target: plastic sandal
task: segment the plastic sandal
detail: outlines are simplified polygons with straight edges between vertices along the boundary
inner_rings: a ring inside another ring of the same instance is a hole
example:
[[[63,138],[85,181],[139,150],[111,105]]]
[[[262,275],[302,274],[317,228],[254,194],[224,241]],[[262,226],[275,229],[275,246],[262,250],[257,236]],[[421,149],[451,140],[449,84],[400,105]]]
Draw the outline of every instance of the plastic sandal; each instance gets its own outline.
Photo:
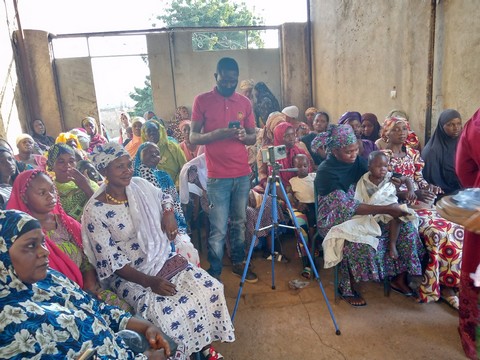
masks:
[[[443,296],[443,294],[440,298],[446,303],[454,309],[457,310],[459,309],[459,301],[458,296],[454,295],[448,296]]]
[[[202,351],[202,355],[204,356],[206,360],[217,360],[224,359],[223,355],[222,355],[215,350],[211,345],[210,347]]]

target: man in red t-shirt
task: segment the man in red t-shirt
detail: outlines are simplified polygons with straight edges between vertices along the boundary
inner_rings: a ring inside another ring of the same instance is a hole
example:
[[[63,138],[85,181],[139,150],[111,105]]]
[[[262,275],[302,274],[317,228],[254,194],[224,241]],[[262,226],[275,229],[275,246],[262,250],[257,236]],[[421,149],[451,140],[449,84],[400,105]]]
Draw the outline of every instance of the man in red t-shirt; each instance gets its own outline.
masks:
[[[248,155],[245,145],[254,145],[256,140],[255,129],[255,120],[249,99],[235,92],[238,82],[239,70],[237,62],[231,58],[223,58],[218,62],[215,75],[216,86],[212,91],[198,95],[194,101],[192,111],[192,123],[190,137],[190,143],[198,145],[205,145],[205,153],[208,173],[207,192],[210,204],[209,218],[210,222],[210,232],[208,242],[208,258],[210,265],[208,272],[218,279],[221,275],[225,241],[228,227],[230,228],[229,236],[234,274],[241,277],[243,273],[243,263],[245,256],[245,233],[246,209],[250,187],[249,175],[251,171],[248,162]],[[245,281],[252,283],[258,281],[256,274],[248,270]]]

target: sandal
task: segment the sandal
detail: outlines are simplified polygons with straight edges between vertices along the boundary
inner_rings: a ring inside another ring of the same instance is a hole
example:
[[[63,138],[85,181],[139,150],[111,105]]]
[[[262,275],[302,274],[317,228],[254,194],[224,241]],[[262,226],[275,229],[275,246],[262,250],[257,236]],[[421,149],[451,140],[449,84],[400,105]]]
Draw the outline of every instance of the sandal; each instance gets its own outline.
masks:
[[[222,355],[216,351],[213,347],[214,346],[209,346],[208,348],[202,351],[202,355],[204,356],[206,360],[217,360],[224,359],[223,355]]]
[[[289,259],[285,256],[282,254],[278,252],[274,252],[274,259],[278,262],[284,263],[288,263],[289,261]],[[272,257],[270,253],[265,259],[269,261],[273,260],[272,259]]]
[[[359,293],[354,290],[352,295],[344,295],[338,290],[339,295],[345,302],[353,307],[363,307],[367,305],[366,301],[363,298]]]
[[[440,299],[442,300],[454,309],[457,310],[459,310],[459,301],[458,296],[454,295],[446,296],[441,295]]]
[[[309,280],[311,279],[312,275],[312,271],[310,267],[304,267],[304,268],[301,273],[301,276]]]

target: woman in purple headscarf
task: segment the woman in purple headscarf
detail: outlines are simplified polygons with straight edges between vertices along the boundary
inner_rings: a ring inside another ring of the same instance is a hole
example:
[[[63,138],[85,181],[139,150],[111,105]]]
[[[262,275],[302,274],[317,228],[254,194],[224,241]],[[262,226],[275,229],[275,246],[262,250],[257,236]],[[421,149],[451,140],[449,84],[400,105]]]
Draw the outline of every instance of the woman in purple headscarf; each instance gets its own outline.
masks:
[[[397,218],[404,214],[400,209],[398,204],[391,204],[386,206],[372,205],[361,203],[355,199],[355,186],[360,177],[367,172],[367,163],[358,156],[358,141],[351,127],[347,125],[332,125],[326,132],[318,135],[311,147],[326,146],[328,151],[327,159],[321,163],[317,171],[315,186],[318,196],[317,228],[320,234],[324,237],[332,227],[349,220],[356,215],[366,215],[387,214]],[[414,276],[421,276],[421,265],[420,260],[424,253],[423,245],[419,237],[418,231],[412,223],[402,223],[397,243],[398,259],[394,259],[386,255],[389,241],[388,230],[388,225],[380,224],[382,235],[378,238],[379,242],[376,251],[372,246],[362,243],[345,241],[342,249],[338,249],[341,255],[339,293],[346,302],[355,307],[367,305],[365,301],[356,288],[360,281],[380,281],[387,277],[391,277],[391,289],[409,297],[415,295],[407,283],[407,274]]]
[[[366,160],[368,159],[368,155],[373,151],[378,150],[378,149],[374,142],[368,139],[362,138],[362,115],[358,112],[347,112],[342,115],[338,121],[338,124],[345,124],[351,126],[357,139],[358,144],[359,148],[359,156]]]

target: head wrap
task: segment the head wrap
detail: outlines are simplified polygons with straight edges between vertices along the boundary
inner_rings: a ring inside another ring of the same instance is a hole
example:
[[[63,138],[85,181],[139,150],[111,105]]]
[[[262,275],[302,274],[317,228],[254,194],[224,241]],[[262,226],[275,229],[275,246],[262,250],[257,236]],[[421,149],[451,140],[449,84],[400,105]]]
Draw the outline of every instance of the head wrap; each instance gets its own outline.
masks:
[[[70,140],[74,140],[76,145],[76,147],[78,150],[82,150],[82,147],[77,136],[77,135],[74,134],[69,132],[63,133],[63,132],[59,134],[55,141],[56,144],[61,143],[65,144]]]
[[[427,143],[422,151],[421,156],[425,163],[423,170],[423,175],[426,181],[437,186],[441,187],[444,192],[448,194],[460,189],[461,185],[455,172],[455,161],[456,149],[459,137],[455,138],[448,136],[443,127],[450,121],[456,118],[462,119],[458,111],[451,109],[447,109],[440,114],[435,132]]]
[[[55,163],[59,156],[65,154],[69,154],[75,157],[75,153],[73,149],[68,145],[64,143],[58,143],[54,145],[49,149],[48,153],[47,166],[47,170],[52,171]]]
[[[254,80],[252,79],[246,79],[248,80],[243,80],[240,82],[239,89],[242,90],[253,89],[255,84]]]
[[[36,119],[31,123],[32,133],[32,137],[34,140],[36,144],[42,152],[46,151],[50,148],[49,147],[53,145],[55,141],[53,137],[47,135],[47,132],[45,124],[43,120],[41,119]],[[44,130],[43,134],[39,134],[35,132],[34,124],[36,121],[40,121],[43,125],[44,126]]]
[[[116,142],[112,141],[101,145],[97,145],[93,150],[89,157],[99,172],[106,169],[111,162],[123,156],[130,156],[129,154],[122,145]]]
[[[279,112],[274,112],[269,115],[269,116],[266,123],[264,128],[262,129],[263,133],[261,137],[262,139],[262,146],[268,146],[273,145],[274,141],[274,130],[276,126],[283,122],[286,122],[285,115]]]
[[[291,118],[295,118],[294,119],[298,118],[299,114],[299,110],[297,106],[292,105],[292,106],[285,107],[282,111],[282,113]]]
[[[319,111],[314,107],[309,107],[309,108],[305,110],[305,116],[310,113],[316,113]]]
[[[380,131],[381,127],[379,123],[376,115],[372,113],[364,113],[361,117],[361,122],[362,124],[366,121],[370,122],[373,126],[373,130],[370,136],[362,135],[362,139],[365,139],[370,140],[374,142],[380,137]]]
[[[59,249],[57,245],[46,236],[46,243],[47,247],[50,252],[49,261],[52,268],[59,271],[83,287],[83,279],[80,270],[76,264],[71,260],[69,256]],[[11,196],[7,204],[7,209],[12,210],[19,210],[31,214],[30,208],[24,202],[24,196],[32,180],[36,178],[40,173],[49,176],[45,171],[38,170],[26,170],[19,174],[13,184]],[[57,196],[56,201],[56,205],[52,211],[63,224],[80,248],[83,249],[80,224],[72,218],[67,215],[64,211]]]
[[[409,132],[410,130],[410,126],[408,122],[405,118],[395,117],[387,117],[384,121],[382,129],[382,136],[383,140],[388,141],[388,134],[393,127],[398,124],[402,123],[406,125]]]
[[[318,148],[322,146],[326,146],[330,153],[332,149],[345,147],[357,142],[357,139],[353,130],[351,126],[345,124],[335,125],[333,124],[328,127],[326,131],[317,135],[312,141],[311,147],[313,152],[317,152]]]
[[[138,122],[142,124],[142,126],[145,122],[145,119],[141,117],[137,116],[136,116],[132,119],[131,124],[132,128],[134,124]]]
[[[82,128],[84,128],[86,122],[93,122],[94,125],[95,123],[95,131],[94,135],[95,134],[99,132],[98,126],[99,127],[95,119],[96,118],[90,117],[84,117],[81,122]]]
[[[90,138],[83,128],[75,128],[71,130],[70,129],[69,133],[77,136],[78,142],[79,142],[82,149],[86,151],[89,148],[90,144]]]
[[[293,124],[286,122],[282,122],[275,127],[274,132],[274,146],[283,145],[284,143],[284,137],[286,132],[289,128],[293,128]]]
[[[409,119],[407,114],[405,111],[398,109],[394,109],[389,112],[389,114],[385,117],[389,118],[390,117],[403,118],[407,120],[408,121]]]
[[[361,122],[361,114],[358,112],[354,112],[354,111],[352,112],[346,112],[339,118],[338,123],[339,124],[348,124],[349,121],[357,120],[357,121]]]
[[[17,147],[18,145],[21,141],[25,139],[30,139],[34,144],[34,140],[31,135],[24,133],[23,133],[18,136],[17,135],[16,142]]]

